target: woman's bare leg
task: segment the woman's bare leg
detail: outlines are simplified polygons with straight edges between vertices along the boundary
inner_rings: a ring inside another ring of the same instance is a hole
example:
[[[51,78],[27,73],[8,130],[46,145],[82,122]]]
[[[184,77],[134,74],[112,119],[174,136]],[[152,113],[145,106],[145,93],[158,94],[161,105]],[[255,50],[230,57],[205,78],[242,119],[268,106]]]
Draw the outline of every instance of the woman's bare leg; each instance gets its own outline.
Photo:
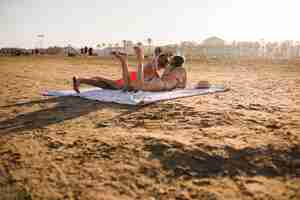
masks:
[[[137,56],[138,66],[138,79],[137,81],[138,85],[136,89],[142,90],[144,83],[144,73],[143,68],[144,56],[144,52],[142,47],[138,46],[137,46],[133,48],[135,49],[134,50]]]

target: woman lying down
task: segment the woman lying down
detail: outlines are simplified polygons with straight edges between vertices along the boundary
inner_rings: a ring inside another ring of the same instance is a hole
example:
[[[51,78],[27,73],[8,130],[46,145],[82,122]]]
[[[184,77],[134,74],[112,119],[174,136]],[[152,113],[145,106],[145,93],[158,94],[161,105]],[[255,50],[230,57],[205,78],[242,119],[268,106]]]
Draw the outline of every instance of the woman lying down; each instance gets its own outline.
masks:
[[[185,88],[187,79],[186,71],[183,67],[184,62],[184,58],[180,56],[174,56],[170,57],[170,55],[162,54],[160,50],[156,49],[154,58],[151,62],[144,65],[144,53],[142,47],[136,46],[138,47],[134,47],[138,62],[137,68],[137,72],[128,72],[128,62],[127,55],[123,53],[117,52],[111,53],[120,61],[122,68],[122,79],[118,80],[112,80],[101,77],[93,77],[89,78],[77,77],[73,77],[73,88],[76,92],[80,93],[79,87],[81,83],[98,87],[105,89],[116,89],[131,90],[154,91],[167,91],[172,90],[178,88]],[[162,76],[159,76],[158,71],[163,70]]]

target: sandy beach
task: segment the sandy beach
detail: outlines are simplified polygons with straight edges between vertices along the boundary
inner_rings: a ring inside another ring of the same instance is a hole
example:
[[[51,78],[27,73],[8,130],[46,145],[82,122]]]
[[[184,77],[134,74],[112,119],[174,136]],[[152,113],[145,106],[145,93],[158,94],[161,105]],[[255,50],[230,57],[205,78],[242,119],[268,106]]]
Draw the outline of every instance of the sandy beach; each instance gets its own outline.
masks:
[[[88,199],[101,199],[105,200],[130,199],[152,200],[157,199],[201,199],[205,200],[226,199],[268,199],[272,200],[293,199],[300,199],[300,66],[255,63],[233,64],[207,64],[195,61],[187,63],[188,77],[191,83],[204,80],[231,88],[228,92],[155,103],[147,106],[139,107],[97,102],[74,97],[42,97],[41,92],[48,89],[71,89],[72,75],[92,76],[97,75],[116,79],[120,78],[121,70],[117,61],[110,58],[84,57],[32,56],[0,57],[0,199]],[[129,64],[135,66],[134,59]]]

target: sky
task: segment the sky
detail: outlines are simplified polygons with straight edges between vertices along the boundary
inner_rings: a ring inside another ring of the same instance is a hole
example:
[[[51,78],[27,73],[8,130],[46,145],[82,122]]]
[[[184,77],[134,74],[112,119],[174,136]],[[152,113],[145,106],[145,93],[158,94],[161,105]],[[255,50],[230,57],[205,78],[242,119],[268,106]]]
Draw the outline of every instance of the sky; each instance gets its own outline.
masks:
[[[121,43],[123,39],[146,42],[147,38],[152,38],[154,44],[161,44],[185,41],[192,41],[199,42],[211,36],[217,36],[229,41],[237,40],[241,41],[257,41],[263,38],[268,41],[300,40],[300,26],[298,22],[300,18],[300,0],[294,0],[200,0],[111,0],[105,1],[99,0],[0,0],[0,47],[14,47],[33,48],[42,44],[38,35],[44,34],[42,46],[65,46],[70,44],[77,47],[86,45],[95,46],[99,43]]]

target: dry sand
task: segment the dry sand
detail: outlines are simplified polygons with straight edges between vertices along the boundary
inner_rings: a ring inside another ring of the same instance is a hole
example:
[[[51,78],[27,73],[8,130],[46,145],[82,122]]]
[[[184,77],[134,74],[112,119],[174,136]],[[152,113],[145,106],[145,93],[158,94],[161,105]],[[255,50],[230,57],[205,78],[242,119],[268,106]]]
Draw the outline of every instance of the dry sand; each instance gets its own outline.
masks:
[[[117,62],[110,59],[46,57],[0,57],[0,199],[101,199],[105,200],[120,199],[202,199],[206,200],[223,199],[300,199],[300,66],[255,64],[209,65],[194,62],[187,65],[190,81],[208,80],[212,83],[225,85],[231,88],[229,92],[162,102],[143,107],[132,107],[86,100],[74,97],[48,98],[40,96],[40,92],[46,89],[67,89],[71,87],[71,78],[73,74],[89,76],[100,75],[117,79],[120,75],[120,69]]]

